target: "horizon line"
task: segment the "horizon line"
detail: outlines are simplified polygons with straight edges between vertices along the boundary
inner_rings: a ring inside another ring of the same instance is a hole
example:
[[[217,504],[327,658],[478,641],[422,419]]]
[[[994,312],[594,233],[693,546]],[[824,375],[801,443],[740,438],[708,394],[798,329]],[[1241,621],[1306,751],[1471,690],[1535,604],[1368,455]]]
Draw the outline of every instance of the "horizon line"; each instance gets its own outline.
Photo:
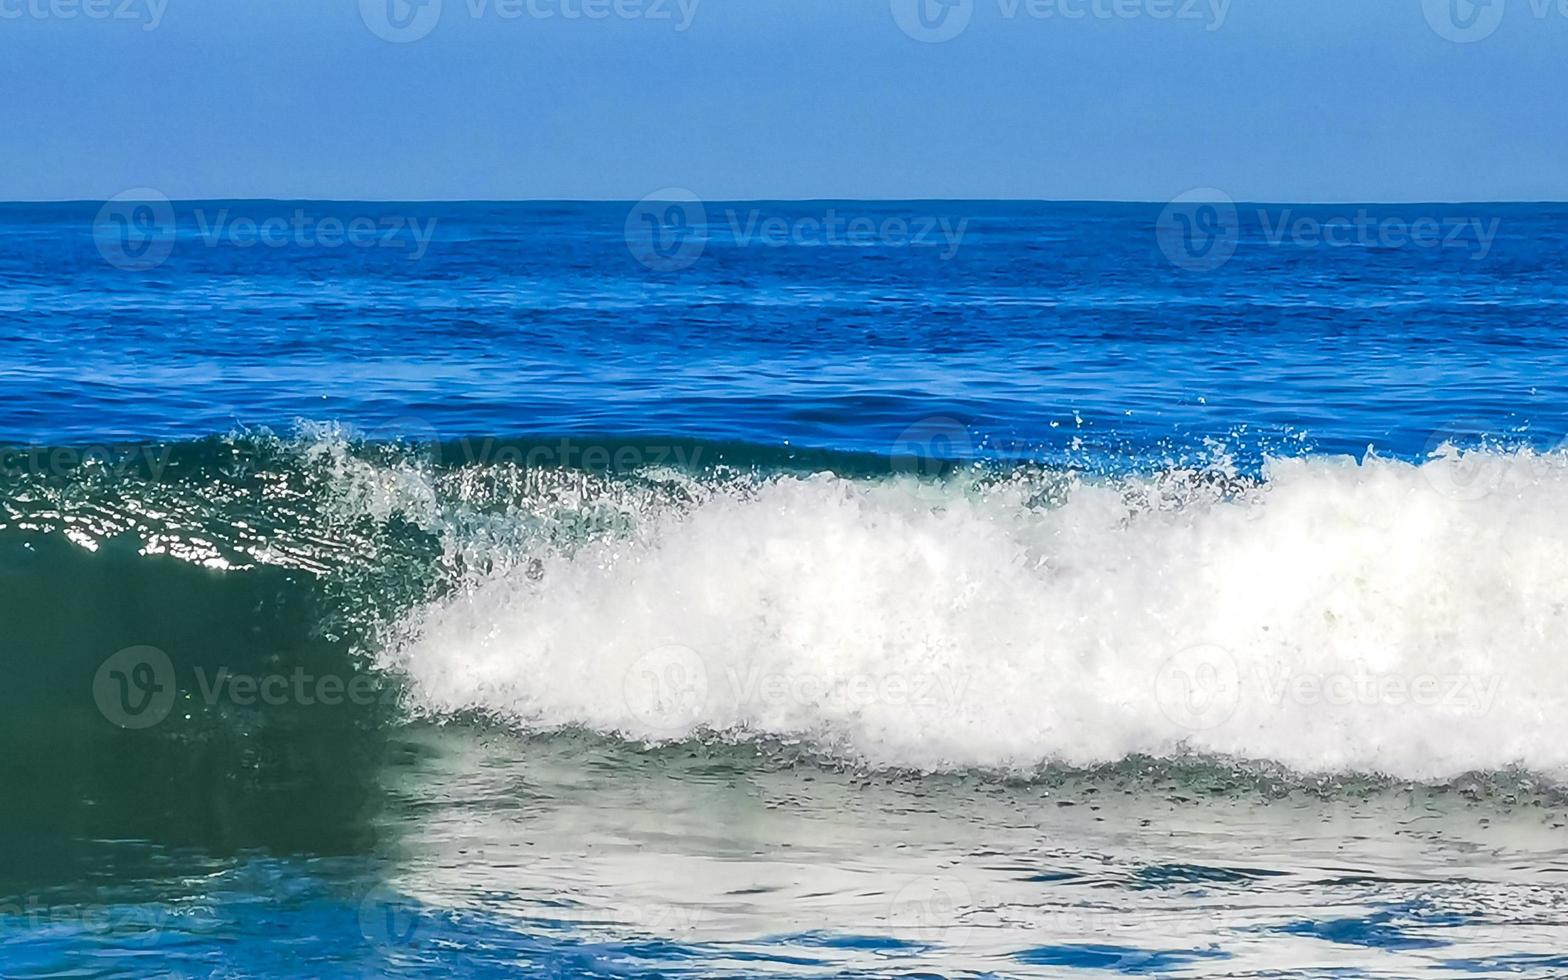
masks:
[[[646,202],[679,201],[683,199],[651,196],[640,198],[358,198],[310,197],[218,197],[162,198],[172,204],[231,202],[354,204],[463,205],[561,205],[602,204],[634,205]],[[812,203],[898,204],[903,203],[963,203],[1068,205],[1072,204],[1163,205],[1173,204],[1173,199],[1109,198],[871,197],[725,197],[699,198],[700,203],[765,204]],[[1233,199],[1236,205],[1301,205],[1324,206],[1355,205],[1568,205],[1568,199],[1503,198],[1499,199],[1372,199],[1368,198],[1320,199]],[[0,199],[0,206],[59,204],[101,205],[115,198],[75,198]],[[155,201],[159,198],[124,198],[125,201]]]

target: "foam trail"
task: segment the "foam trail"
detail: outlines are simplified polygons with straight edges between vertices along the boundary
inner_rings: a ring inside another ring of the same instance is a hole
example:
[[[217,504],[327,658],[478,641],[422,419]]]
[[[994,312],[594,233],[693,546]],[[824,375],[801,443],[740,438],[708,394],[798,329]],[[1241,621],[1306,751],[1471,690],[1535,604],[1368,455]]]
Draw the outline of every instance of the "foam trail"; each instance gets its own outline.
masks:
[[[940,498],[914,480],[852,481],[828,475],[782,477],[714,492],[692,508],[649,508],[635,534],[602,539],[492,577],[458,597],[414,611],[386,664],[407,674],[417,705],[438,714],[477,708],[531,728],[578,726],[653,741],[704,732],[793,737],[879,765],[932,769],[1084,765],[1188,750],[1276,761],[1303,772],[1366,771],[1427,780],[1521,764],[1546,773],[1568,769],[1561,719],[1568,715],[1568,663],[1563,656],[1568,587],[1568,456],[1446,451],[1420,466],[1394,460],[1313,457],[1269,462],[1264,485],[1229,497],[1201,489],[1173,495],[1159,480],[1074,485],[1058,506],[1037,506],[1016,482]]]

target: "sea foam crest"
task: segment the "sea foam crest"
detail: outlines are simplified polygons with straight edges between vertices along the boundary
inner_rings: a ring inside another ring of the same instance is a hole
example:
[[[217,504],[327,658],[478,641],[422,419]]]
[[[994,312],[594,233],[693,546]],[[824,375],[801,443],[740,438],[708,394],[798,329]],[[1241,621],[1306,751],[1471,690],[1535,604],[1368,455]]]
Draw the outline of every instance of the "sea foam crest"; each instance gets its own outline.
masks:
[[[413,611],[384,663],[406,675],[416,705],[433,714],[478,710],[535,730],[577,725],[638,740],[677,740],[702,733],[793,738],[876,765],[930,769],[1102,764],[1136,754],[1210,753],[1279,762],[1303,772],[1363,771],[1430,780],[1519,764],[1547,773],[1568,770],[1568,663],[1564,654],[1568,586],[1568,455],[1442,451],[1420,465],[1380,458],[1310,457],[1269,462],[1263,484],[1223,493],[1201,488],[1175,500],[1155,478],[1076,484],[1049,506],[1019,484],[933,490],[913,479],[851,480],[829,475],[779,477],[717,490],[688,508],[650,508],[634,534],[605,536],[493,575],[455,596]]]

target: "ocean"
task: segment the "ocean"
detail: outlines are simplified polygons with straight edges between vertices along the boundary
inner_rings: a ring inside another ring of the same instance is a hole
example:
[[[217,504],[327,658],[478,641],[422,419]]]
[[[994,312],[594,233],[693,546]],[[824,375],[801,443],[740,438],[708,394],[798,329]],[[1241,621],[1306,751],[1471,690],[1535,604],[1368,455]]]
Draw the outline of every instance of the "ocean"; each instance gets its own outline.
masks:
[[[110,203],[0,204],[0,609],[8,681],[0,686],[0,974],[9,977],[1412,977],[1568,975],[1568,671],[1563,654],[1568,615],[1568,206],[1556,204],[1254,204],[1197,196],[1168,204],[919,201],[707,202],[677,191],[636,203],[173,202],[133,193]]]

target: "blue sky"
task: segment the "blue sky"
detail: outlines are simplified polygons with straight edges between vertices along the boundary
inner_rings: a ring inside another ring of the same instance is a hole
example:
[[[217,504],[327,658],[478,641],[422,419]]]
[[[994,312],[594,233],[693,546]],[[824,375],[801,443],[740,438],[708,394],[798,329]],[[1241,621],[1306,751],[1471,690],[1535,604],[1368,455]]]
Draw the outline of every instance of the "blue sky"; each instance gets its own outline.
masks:
[[[1217,187],[1238,200],[1467,200],[1568,198],[1568,9],[1550,0],[1240,0],[425,0],[422,8],[400,0],[0,0],[0,80],[8,107],[0,135],[0,199],[104,198],[132,187],[153,187],[170,196],[383,199],[637,198],[666,187],[688,188],[703,198],[938,197],[1164,200],[1195,187]]]

